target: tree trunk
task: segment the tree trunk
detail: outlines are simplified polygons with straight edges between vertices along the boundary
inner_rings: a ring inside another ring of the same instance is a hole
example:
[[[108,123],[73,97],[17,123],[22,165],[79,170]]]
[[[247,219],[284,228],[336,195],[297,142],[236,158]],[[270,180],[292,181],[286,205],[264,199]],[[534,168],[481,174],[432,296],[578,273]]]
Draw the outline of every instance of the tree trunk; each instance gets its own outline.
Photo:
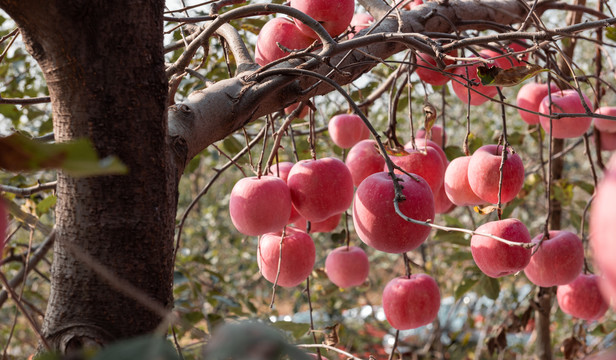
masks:
[[[43,70],[52,101],[55,139],[60,142],[89,137],[101,157],[115,154],[129,167],[128,175],[73,178],[60,171],[58,175],[56,219],[56,237],[52,273],[52,288],[43,326],[44,335],[54,348],[69,352],[86,344],[100,344],[153,331],[161,322],[161,311],[153,312],[153,304],[164,310],[172,307],[173,237],[177,198],[177,171],[167,143],[166,107],[167,84],[164,72],[163,41],[163,0],[101,1],[76,1],[1,1],[0,5],[17,21],[27,46]],[[127,286],[152,301],[149,307],[126,293]]]

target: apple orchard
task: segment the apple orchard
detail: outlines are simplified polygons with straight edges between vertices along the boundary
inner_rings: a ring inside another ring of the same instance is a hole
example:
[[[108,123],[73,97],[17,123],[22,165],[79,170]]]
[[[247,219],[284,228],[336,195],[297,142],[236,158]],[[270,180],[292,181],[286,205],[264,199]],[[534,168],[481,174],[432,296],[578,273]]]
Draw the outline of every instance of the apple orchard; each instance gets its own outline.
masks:
[[[0,281],[0,342],[4,358],[21,358],[50,351],[49,358],[113,359],[118,352],[136,359],[397,359],[614,359],[616,324],[616,154],[616,29],[615,4],[606,1],[410,0],[394,3],[378,0],[292,0],[286,3],[156,1],[142,17],[158,23],[151,40],[113,26],[112,18],[139,28],[135,15],[146,5],[94,5],[80,23],[89,37],[106,31],[116,37],[104,46],[81,37],[78,25],[62,31],[70,46],[38,31],[33,23],[53,24],[41,14],[61,13],[60,1],[38,6],[32,15],[13,2],[0,0],[1,59],[0,138]],[[144,64],[129,65],[119,58],[151,51],[139,58],[155,63],[154,80],[142,79]],[[146,106],[145,91],[128,96],[122,91],[158,83],[154,110]],[[118,51],[107,68],[102,48]]]

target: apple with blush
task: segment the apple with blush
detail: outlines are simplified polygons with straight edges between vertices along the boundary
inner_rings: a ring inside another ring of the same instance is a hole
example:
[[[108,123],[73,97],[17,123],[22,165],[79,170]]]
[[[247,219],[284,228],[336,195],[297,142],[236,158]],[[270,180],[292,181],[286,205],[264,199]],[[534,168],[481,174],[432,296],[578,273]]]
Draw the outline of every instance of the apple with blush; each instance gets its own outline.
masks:
[[[601,149],[603,151],[611,151],[616,150],[616,132],[605,132],[597,130],[598,133],[600,133]],[[593,140],[595,140],[597,134],[593,134]]]
[[[473,192],[480,198],[486,202],[494,204],[498,204],[498,198],[500,175],[500,169],[502,158],[502,153],[503,147],[496,145],[484,145],[475,151],[470,160],[468,166],[468,182]],[[503,167],[503,177],[501,193],[501,202],[504,203],[508,202],[515,198],[523,186],[524,180],[524,167],[522,161],[518,155],[512,152],[511,148],[508,148],[507,158]]]
[[[447,83],[451,78],[445,74],[451,72],[445,71],[441,71],[437,66],[436,60],[431,56],[425,53],[417,52],[416,55],[416,61],[417,67],[415,71],[419,78],[426,83],[437,86],[441,86]],[[443,61],[446,66],[454,64],[455,60],[444,59]],[[457,51],[455,50],[447,54],[456,58],[457,55]]]
[[[538,112],[540,103],[548,94],[548,85],[545,83],[535,83],[531,82],[524,85],[518,90],[516,102],[518,107],[531,111]],[[518,111],[523,121],[530,125],[540,124],[539,115],[518,109]],[[551,85],[551,93],[559,92],[560,90],[556,84],[552,82]]]
[[[439,153],[432,146],[426,146],[426,147],[419,149],[406,148],[405,150],[408,154],[400,156],[390,156],[392,162],[407,172],[419,175],[421,177],[428,183],[433,194],[436,194],[443,183],[443,179],[445,166]],[[396,173],[402,173],[398,170],[395,170]],[[386,165],[383,170],[387,171]]]
[[[318,222],[311,222],[310,233],[324,233],[331,232],[336,229],[339,223],[343,213],[332,215],[332,216],[322,221]],[[299,219],[294,222],[294,226],[301,229],[307,229],[307,220],[300,215]]]
[[[473,235],[471,238],[471,251],[473,259],[481,271],[488,276],[493,278],[497,278],[513,274],[522,270],[527,266],[530,261],[531,255],[531,250],[520,246],[512,246],[487,236],[481,235]],[[530,243],[531,240],[529,232],[525,225],[518,219],[511,218],[507,219],[488,222],[475,229],[477,233],[488,234],[510,241],[520,243]]]
[[[468,104],[469,102],[468,96],[467,81],[464,79],[469,79],[473,82],[472,89],[477,91],[470,91],[470,105],[474,106],[483,104],[498,93],[496,86],[488,86],[482,85],[477,73],[477,68],[483,65],[482,62],[464,67],[459,67],[454,70],[454,74],[460,75],[454,78],[459,81],[452,81],[452,87],[456,95],[463,103]],[[480,55],[485,58],[488,58],[489,56],[480,52]],[[468,68],[468,78],[466,74]]]
[[[282,232],[270,233],[265,234],[259,239],[259,243],[257,251],[257,263],[263,277],[273,284],[276,280],[280,260],[280,270],[277,285],[284,287],[293,287],[298,285],[304,281],[311,273],[315,263],[316,254],[314,243],[311,237],[302,230],[291,227],[286,227],[284,239],[282,239],[282,254],[280,254],[280,245]]]
[[[584,250],[582,242],[576,234],[568,231],[558,231],[554,230],[549,232],[549,238],[542,239],[545,234],[539,234],[530,241],[535,244],[541,244],[532,257],[529,264],[524,270],[527,277],[533,284],[543,287],[549,287],[568,284],[574,280],[582,272],[584,264]]]
[[[328,277],[332,282],[341,288],[347,288],[362,285],[366,280],[369,274],[370,263],[367,256],[363,249],[355,246],[341,246],[329,253],[325,262],[325,270]]]
[[[373,16],[367,13],[355,13],[350,23],[350,27],[355,31],[348,34],[348,38],[351,39],[355,36],[356,33],[370,26],[375,22]]]
[[[355,0],[339,0],[335,1],[327,0],[290,0],[290,6],[303,12],[311,17],[322,25],[329,34],[333,37],[337,36],[346,30],[350,23],[353,17],[355,8]],[[316,39],[317,35],[310,27],[295,18],[295,23],[298,29],[306,36]]]
[[[613,120],[601,118],[594,118],[594,126],[603,133],[609,132],[610,133],[616,133],[616,120]],[[612,116],[616,117],[616,107],[601,107],[594,112],[602,115]]]
[[[358,187],[365,178],[372,174],[383,171],[385,164],[385,160],[377,148],[377,144],[375,140],[362,140],[356,144],[349,150],[345,162],[352,176],[354,186]]]
[[[485,201],[483,200],[474,193],[470,186],[468,178],[468,166],[472,156],[463,156],[454,159],[450,162],[445,171],[443,187],[447,196],[452,203],[458,206],[473,206],[485,203]]]
[[[338,159],[328,157],[316,160],[302,160],[294,165],[289,173],[287,181],[290,190],[292,202],[300,214],[310,222],[320,222],[336,214],[340,214],[349,208],[353,199],[354,188],[351,173],[343,162]]]
[[[447,138],[446,134],[441,126],[437,125],[433,125],[431,129],[431,136],[427,139],[434,142],[437,146],[441,148],[446,145]],[[417,131],[416,135],[416,139],[425,139],[426,131],[423,127]]]
[[[387,172],[380,172],[368,176],[357,189],[353,204],[353,222],[355,230],[361,240],[369,246],[378,250],[389,253],[401,253],[413,250],[421,245],[427,238],[430,232],[430,227],[406,221],[396,213],[393,202],[395,195],[393,182]],[[414,179],[405,174],[396,175],[403,187],[402,193],[407,199],[398,203],[401,213],[410,218],[421,221],[433,220],[435,215],[434,199],[428,183],[422,178],[417,175]]]
[[[284,111],[286,115],[290,115],[299,105],[299,103],[294,103],[285,108]],[[308,115],[310,108],[306,105],[300,112],[297,116],[296,118],[302,119],[304,118]]]
[[[280,178],[272,176],[261,176],[260,178],[256,177],[248,177],[240,179],[234,186],[231,192],[229,203],[229,208],[231,219],[237,230],[246,235],[253,236],[259,235],[280,230],[286,225],[291,213],[291,197],[289,188],[285,182]]]
[[[435,214],[445,214],[450,212],[457,206],[451,202],[446,193],[443,186],[442,186],[434,196],[435,208]]]
[[[599,288],[599,276],[592,274],[580,274],[577,278],[570,283],[565,285],[558,286],[556,295],[558,304],[562,311],[574,317],[589,321],[598,320],[605,314],[609,306],[608,302],[603,297]]]
[[[290,171],[294,164],[295,163],[289,162],[280,162],[270,166],[270,170],[274,176],[281,178],[286,184],[288,176]],[[291,205],[291,211],[290,216],[287,224],[293,223],[299,220],[302,216],[296,210],[294,205]]]
[[[275,18],[268,21],[261,29],[257,38],[255,53],[255,59],[258,64],[263,66],[290,54],[281,49],[277,44],[278,43],[289,49],[294,50],[303,49],[312,44],[313,40],[299,31],[293,22],[285,18]]]
[[[333,142],[341,148],[346,149],[350,148],[360,141],[363,140],[368,139],[370,135],[370,131],[361,118],[361,117],[355,114],[340,114],[331,118],[328,124],[328,128],[329,134]]]
[[[429,324],[436,319],[441,302],[440,291],[436,282],[433,278],[425,274],[414,274],[409,277],[398,277],[390,281],[386,286],[383,292],[382,299],[384,313],[388,321],[392,327],[398,330],[405,330],[414,329]]]
[[[587,116],[574,117],[565,117],[552,119],[552,137],[559,139],[572,138],[581,136],[589,129],[593,117]],[[580,99],[578,92],[569,88],[568,90],[559,91],[551,94],[551,99],[552,103],[551,108],[553,114],[562,113],[585,113],[586,111]],[[539,112],[545,114],[550,114],[550,96],[546,96],[541,102],[539,108]],[[550,134],[550,117],[539,116],[541,127],[545,130],[546,134]],[[593,106],[587,96],[583,94],[584,101],[592,112]]]
[[[437,151],[442,161],[444,168],[446,168],[449,162],[445,153],[441,146],[440,146],[435,142],[431,140],[425,140],[425,138],[416,137],[415,140],[416,148],[421,151],[425,152],[425,149],[427,146],[432,148]],[[410,142],[405,145],[405,148],[412,148],[411,144]]]

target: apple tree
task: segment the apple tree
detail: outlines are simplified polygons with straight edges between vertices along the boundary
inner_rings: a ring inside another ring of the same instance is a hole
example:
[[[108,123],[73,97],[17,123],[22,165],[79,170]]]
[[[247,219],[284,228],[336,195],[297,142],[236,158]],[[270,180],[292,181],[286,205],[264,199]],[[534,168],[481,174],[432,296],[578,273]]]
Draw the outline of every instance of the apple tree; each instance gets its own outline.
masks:
[[[616,229],[611,207],[616,199],[616,160],[607,161],[616,144],[616,78],[613,65],[616,27],[613,5],[606,1],[436,0],[390,2],[377,0],[293,0],[286,4],[239,1],[116,1],[0,0],[1,17],[0,184],[0,308],[2,357],[46,356],[112,359],[122,354],[134,358],[308,358],[305,349],[319,358],[493,358],[582,358],[612,347],[616,320],[608,307],[616,292]]]

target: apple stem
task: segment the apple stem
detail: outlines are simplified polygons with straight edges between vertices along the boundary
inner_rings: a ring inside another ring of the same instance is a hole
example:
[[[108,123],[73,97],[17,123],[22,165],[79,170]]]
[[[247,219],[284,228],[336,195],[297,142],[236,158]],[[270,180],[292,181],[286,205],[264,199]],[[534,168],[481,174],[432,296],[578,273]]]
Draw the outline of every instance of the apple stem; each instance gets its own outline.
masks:
[[[404,254],[403,252],[403,257],[405,268],[405,273],[406,277],[410,279],[412,274],[411,271],[411,262],[406,252]]]
[[[503,144],[501,163],[499,169],[498,201],[497,206],[497,212],[498,220],[502,220],[502,187],[504,176],[504,166],[507,159],[508,151],[508,147],[507,130],[506,121],[505,98],[501,91],[500,87],[496,87],[498,92],[501,103],[502,125],[503,128],[501,137],[498,142]]]
[[[311,108],[309,111],[309,140],[308,138],[310,149],[310,153],[313,160],[316,160],[315,140],[316,136],[315,131],[315,121],[314,112]]]
[[[394,354],[397,348],[399,335],[399,330],[396,330],[395,336],[394,339],[394,344],[393,344],[391,352],[389,356],[388,360],[393,360]]]
[[[272,294],[271,301],[269,305],[270,309],[273,309],[276,294],[277,284],[278,282],[281,269],[282,255],[282,251],[283,241],[286,235],[286,226],[285,226],[282,231],[281,237],[279,245],[279,253],[277,271],[274,283],[272,289]]]
[[[345,224],[345,233],[346,241],[347,251],[349,251],[350,245],[350,234],[349,230],[348,221],[349,216],[348,211],[346,211],[344,212]]]

